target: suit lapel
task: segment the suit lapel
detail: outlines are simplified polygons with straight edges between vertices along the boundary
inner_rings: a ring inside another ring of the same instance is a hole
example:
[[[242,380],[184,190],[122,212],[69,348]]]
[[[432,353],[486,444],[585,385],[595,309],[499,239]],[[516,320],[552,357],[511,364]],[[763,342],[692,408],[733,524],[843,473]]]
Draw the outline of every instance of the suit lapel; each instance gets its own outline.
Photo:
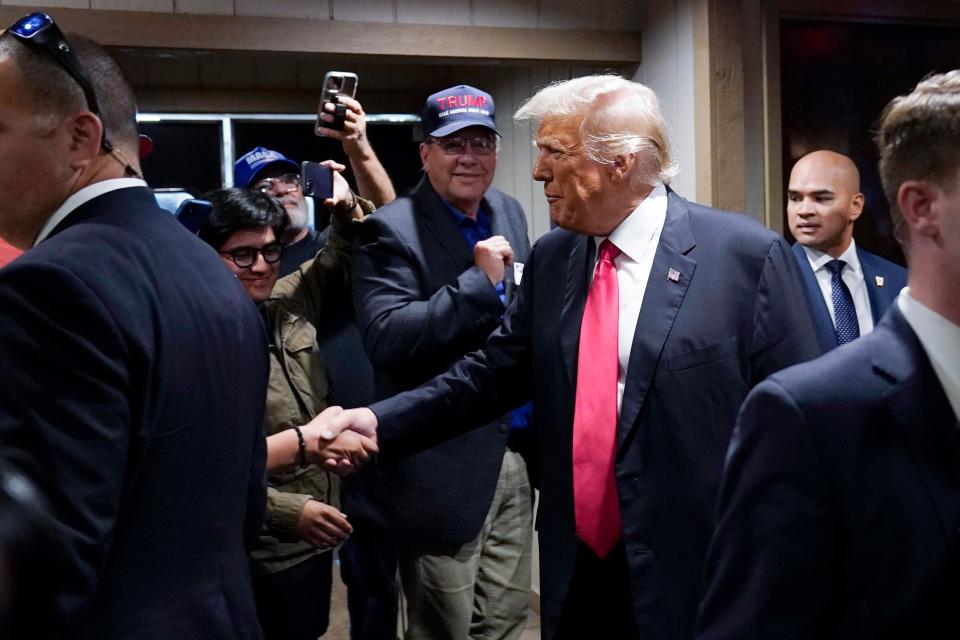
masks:
[[[880,321],[884,310],[890,306],[892,296],[888,291],[880,289],[877,285],[877,281],[876,276],[879,275],[871,258],[871,255],[857,248],[857,252],[860,262],[864,277],[871,309],[871,314],[875,325]]]
[[[823,295],[805,252],[799,243],[794,243],[792,249],[801,271],[805,287],[805,296],[817,334],[817,337],[823,352],[829,351],[837,346],[835,330]]]
[[[565,281],[564,298],[561,314],[560,329],[560,344],[568,381],[571,389],[575,389],[580,328],[590,281],[590,276],[594,261],[595,251],[593,237],[575,235],[573,248],[569,256]]]
[[[442,251],[449,255],[455,261],[459,274],[465,266],[473,263],[472,253],[460,231],[443,202],[430,185],[425,175],[413,192],[422,224],[429,234],[435,238]]]
[[[487,197],[483,197],[482,206],[490,216],[491,236],[503,235],[515,250],[515,259],[522,262],[519,250],[521,243],[526,244],[527,238],[519,238],[505,211],[494,210]],[[507,266],[504,273],[504,282],[505,304],[509,304],[515,294],[516,285],[512,266]]]
[[[686,255],[696,245],[690,228],[689,211],[682,199],[668,189],[668,205],[666,217],[645,290],[631,349],[618,429],[618,451],[634,428],[665,344],[695,271],[697,261]]]
[[[487,197],[483,197],[482,206],[490,214],[491,232],[493,236],[500,235],[504,236],[511,244],[511,246],[517,246],[521,239],[517,238],[512,225],[504,212],[495,210],[491,205]]]
[[[953,536],[956,523],[960,520],[960,495],[955,471],[960,461],[960,428],[940,383],[921,344],[899,309],[893,305],[878,328],[891,331],[895,337],[891,339],[874,341],[873,364],[876,370],[892,381],[891,389],[883,396],[906,443],[930,499],[938,513],[945,536]]]

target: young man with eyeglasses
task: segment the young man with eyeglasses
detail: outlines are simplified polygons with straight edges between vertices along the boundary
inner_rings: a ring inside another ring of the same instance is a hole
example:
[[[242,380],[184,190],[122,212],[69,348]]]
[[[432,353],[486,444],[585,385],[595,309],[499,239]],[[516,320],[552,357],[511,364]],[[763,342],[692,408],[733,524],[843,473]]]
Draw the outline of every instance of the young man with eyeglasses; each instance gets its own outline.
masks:
[[[39,608],[23,637],[121,638],[146,635],[169,638],[260,638],[247,557],[262,524],[265,499],[263,417],[267,377],[266,342],[258,312],[218,257],[158,206],[139,169],[135,98],[119,68],[100,47],[82,37],[65,38],[48,15],[36,12],[13,24],[0,40],[0,235],[26,252],[0,271],[0,452],[11,466],[35,485],[48,506],[56,548],[47,548],[30,569],[42,577],[54,605]]]
[[[339,510],[340,480],[308,461],[317,438],[301,427],[328,406],[330,386],[324,359],[316,351],[317,332],[330,310],[343,303],[340,285],[349,266],[353,233],[363,212],[372,212],[372,204],[355,196],[339,174],[345,167],[330,161],[326,163],[334,172],[334,197],[323,203],[332,210],[330,242],[295,272],[278,281],[278,265],[284,246],[277,241],[287,225],[287,215],[276,199],[252,190],[221,189],[204,196],[212,203],[212,211],[199,228],[198,236],[213,247],[243,286],[263,316],[269,338],[270,375],[267,389],[266,416],[268,490],[266,524],[251,555],[254,591],[260,621],[266,640],[314,640],[327,629],[332,579],[332,549],[346,540],[353,529],[346,515]]]
[[[286,247],[280,262],[280,277],[290,274],[304,262],[312,258],[327,240],[321,229],[311,229],[307,202],[300,185],[300,165],[277,151],[258,146],[240,157],[234,164],[234,187],[256,190],[278,198],[289,215],[289,226],[282,241]],[[396,198],[390,179],[375,153],[366,134],[366,119],[361,103],[343,95],[338,100],[346,106],[345,121],[342,129],[321,128],[317,133],[340,141],[347,156],[357,184],[357,193],[379,207]],[[333,103],[327,103],[324,108],[329,112],[320,117],[328,122],[333,120]]]
[[[516,200],[491,187],[498,156],[493,97],[471,86],[459,85],[429,96],[422,122],[426,137],[419,150],[425,176],[411,193],[378,210],[362,226],[354,258],[354,295],[359,325],[376,374],[376,394],[383,399],[428,380],[467,352],[482,346],[488,334],[496,327],[515,289],[514,265],[524,262],[530,249],[524,212]],[[530,582],[532,494],[524,461],[516,449],[528,415],[517,413],[503,416],[484,428],[452,439],[420,454],[358,474],[356,480],[366,484],[362,494],[352,490],[344,499],[347,512],[379,522],[398,542],[400,573],[409,611],[406,638],[517,638],[525,623]]]

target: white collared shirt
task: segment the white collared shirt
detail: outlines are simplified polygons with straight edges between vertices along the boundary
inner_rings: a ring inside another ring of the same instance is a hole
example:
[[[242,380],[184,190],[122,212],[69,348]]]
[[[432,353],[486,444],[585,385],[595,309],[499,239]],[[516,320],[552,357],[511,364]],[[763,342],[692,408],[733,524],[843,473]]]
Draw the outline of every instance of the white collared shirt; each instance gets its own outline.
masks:
[[[852,238],[850,245],[838,259],[844,261],[847,265],[841,274],[841,278],[849,290],[854,303],[858,321],[860,336],[865,335],[874,329],[874,325],[867,285],[862,267],[857,253],[855,243]],[[835,328],[836,324],[835,313],[832,298],[832,275],[825,265],[834,259],[828,254],[808,247],[802,246],[815,276]]]
[[[667,211],[667,194],[664,185],[658,184],[628,217],[621,222],[608,238],[622,252],[615,260],[619,293],[618,356],[618,416],[621,407],[629,361],[635,330],[647,283]],[[597,247],[606,238],[593,237]]]
[[[909,286],[901,290],[897,300],[898,307],[917,336],[927,355],[946,395],[956,418],[960,419],[960,327],[910,296]]]
[[[141,179],[133,178],[115,178],[96,182],[81,189],[66,199],[63,203],[45,222],[33,244],[35,246],[45,239],[66,217],[76,209],[87,202],[99,196],[118,189],[133,187],[146,187],[147,183]]]

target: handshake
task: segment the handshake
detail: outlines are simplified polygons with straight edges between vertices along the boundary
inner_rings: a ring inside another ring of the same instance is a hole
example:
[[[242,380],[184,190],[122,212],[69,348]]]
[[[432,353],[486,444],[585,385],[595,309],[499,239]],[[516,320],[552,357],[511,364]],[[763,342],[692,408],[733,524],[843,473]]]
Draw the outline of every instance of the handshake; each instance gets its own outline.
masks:
[[[319,465],[328,471],[341,475],[348,475],[375,461],[378,450],[376,433],[378,421],[374,413],[368,408],[345,409],[336,405],[326,409],[300,428],[305,442],[307,458],[309,462]]]

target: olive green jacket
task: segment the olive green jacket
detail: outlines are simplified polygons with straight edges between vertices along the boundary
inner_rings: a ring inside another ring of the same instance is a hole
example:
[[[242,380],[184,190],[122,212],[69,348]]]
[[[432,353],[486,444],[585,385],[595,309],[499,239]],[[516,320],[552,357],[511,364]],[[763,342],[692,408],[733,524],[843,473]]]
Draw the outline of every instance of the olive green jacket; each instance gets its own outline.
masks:
[[[352,304],[351,300],[333,299],[332,292],[343,292],[342,281],[349,277],[352,241],[360,221],[342,222],[332,215],[329,240],[313,259],[302,264],[299,269],[278,281],[263,308],[270,336],[270,371],[267,394],[265,423],[267,436],[304,424],[327,407],[328,379],[324,362],[315,349],[317,329],[329,304]],[[339,507],[339,484],[336,477],[314,465],[273,474],[269,476],[266,520],[260,539],[252,554],[254,572],[260,574],[274,573],[299,563],[322,551],[298,539],[295,530],[306,501],[313,499]],[[373,211],[373,203],[359,199],[365,215]]]

